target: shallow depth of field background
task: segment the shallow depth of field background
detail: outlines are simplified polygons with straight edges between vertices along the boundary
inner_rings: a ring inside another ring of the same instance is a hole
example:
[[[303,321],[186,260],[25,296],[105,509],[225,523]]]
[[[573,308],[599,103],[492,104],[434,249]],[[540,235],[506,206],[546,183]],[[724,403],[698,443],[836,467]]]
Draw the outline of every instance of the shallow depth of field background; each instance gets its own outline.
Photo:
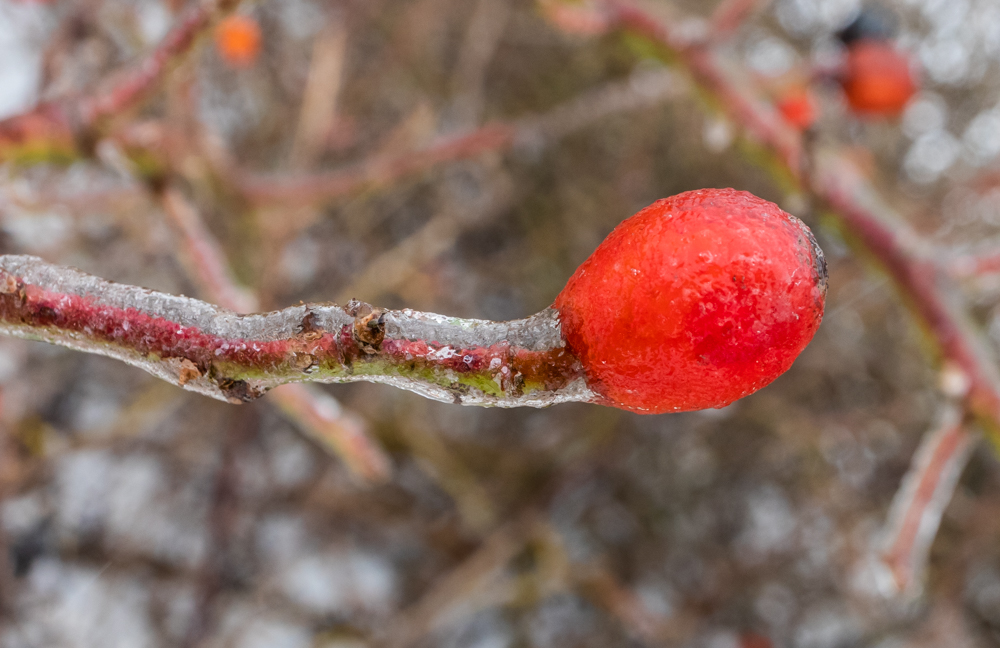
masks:
[[[777,202],[815,228],[831,268],[827,316],[817,336],[789,373],[761,392],[720,411],[645,417],[589,405],[506,411],[450,406],[376,384],[322,387],[363,418],[394,463],[389,484],[362,486],[333,458],[298,432],[266,399],[238,408],[193,395],[113,361],[38,344],[0,339],[4,468],[0,534],[12,562],[0,584],[2,648],[197,646],[255,648],[418,646],[450,648],[550,648],[672,645],[704,648],[986,646],[1000,645],[1000,466],[988,444],[978,447],[935,540],[922,596],[903,602],[884,598],[868,558],[914,449],[941,409],[937,371],[913,319],[885,277],[851,252],[804,196],[786,194],[739,149],[736,128],[704,106],[681,71],[665,69],[625,37],[562,34],[527,0],[269,0],[240,7],[263,27],[263,50],[253,66],[238,70],[223,64],[208,38],[139,116],[186,131],[170,153],[185,192],[200,209],[243,283],[259,292],[264,308],[356,297],[378,305],[489,319],[520,318],[548,306],[574,269],[619,221],[658,198],[701,187],[737,187]],[[995,0],[909,0],[889,4],[901,19],[899,41],[921,64],[924,87],[899,120],[859,121],[845,110],[837,86],[816,86],[823,112],[816,137],[850,144],[885,196],[931,239],[957,250],[1000,240],[1000,3]],[[158,202],[115,163],[114,152],[100,151],[97,160],[65,167],[0,167],[0,250],[35,255],[118,281],[195,296]],[[104,0],[39,3],[0,0],[0,117],[23,111],[38,99],[80,91],[149,50],[170,26],[175,2]],[[244,170],[267,173],[339,168],[375,154],[400,153],[492,121],[540,117],[571,104],[577,125],[520,138],[512,149],[451,163],[315,207],[272,205],[255,209],[238,195],[205,181],[206,151],[224,151]],[[766,78],[835,55],[834,35],[858,6],[849,0],[776,0],[763,6],[731,39],[726,54]],[[345,53],[334,118],[320,138],[296,136],[316,39],[342,40]],[[1000,343],[1000,282],[966,286],[982,326]],[[630,97],[635,106],[588,115],[587,93]],[[686,16],[709,16],[715,2],[675,1]]]

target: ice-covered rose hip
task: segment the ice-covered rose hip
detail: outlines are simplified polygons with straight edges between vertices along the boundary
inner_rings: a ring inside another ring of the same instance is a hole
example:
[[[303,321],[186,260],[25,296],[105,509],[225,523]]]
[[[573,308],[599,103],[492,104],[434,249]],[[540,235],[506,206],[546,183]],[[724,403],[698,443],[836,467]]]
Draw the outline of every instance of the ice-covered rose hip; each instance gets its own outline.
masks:
[[[823,255],[807,226],[774,204],[742,191],[707,188],[660,200],[621,223],[581,266],[555,300],[567,346],[581,361],[589,387],[607,404],[637,412],[658,413],[722,407],[769,384],[788,369],[816,332],[823,315],[827,275]]]

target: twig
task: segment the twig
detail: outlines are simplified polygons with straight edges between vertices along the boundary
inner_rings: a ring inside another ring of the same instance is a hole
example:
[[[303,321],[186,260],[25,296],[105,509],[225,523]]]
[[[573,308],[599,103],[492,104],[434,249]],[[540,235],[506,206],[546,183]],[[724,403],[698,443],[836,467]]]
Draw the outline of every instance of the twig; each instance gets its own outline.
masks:
[[[290,155],[289,166],[295,169],[307,168],[322,154],[330,128],[336,117],[337,101],[342,81],[347,38],[347,27],[340,21],[316,35],[298,123]]]
[[[710,21],[710,34],[714,41],[719,41],[726,38],[736,31],[753,14],[762,10],[765,4],[769,4],[769,0],[722,0],[713,12]]]
[[[790,128],[771,104],[759,100],[757,90],[751,86],[753,75],[732,70],[713,49],[711,41],[703,38],[692,39],[680,30],[671,29],[671,24],[659,19],[641,4],[619,0],[604,0],[600,5],[611,18],[614,26],[646,38],[674,54],[696,82],[716,98],[719,106],[728,113],[730,118],[744,128],[748,137],[769,149],[793,179],[801,179],[805,160],[802,138],[798,132]]]
[[[224,307],[239,313],[255,312],[258,308],[257,299],[251,292],[237,284],[219,246],[192,205],[174,187],[168,187],[163,193],[161,202],[168,220],[180,237],[182,244],[180,248],[189,276],[195,279],[205,296]]]
[[[675,619],[665,617],[650,610],[634,591],[623,585],[608,568],[599,562],[571,566],[571,578],[575,587],[582,591],[591,601],[614,616],[633,639],[649,646],[676,645],[689,639],[694,626],[693,620],[685,616]]]
[[[962,255],[952,259],[948,266],[952,275],[958,279],[967,279],[1000,273],[1000,252],[992,251],[979,254],[972,254]]]
[[[412,234],[368,262],[365,270],[337,295],[338,300],[345,302],[357,296],[366,297],[377,294],[384,294],[396,290],[413,276],[414,272],[452,247],[463,232],[476,225],[492,220],[510,206],[515,190],[509,181],[496,179],[485,189],[490,196],[472,205],[445,198],[440,212]],[[497,176],[503,177],[503,173],[497,172]]]
[[[355,413],[345,410],[335,398],[307,385],[290,384],[277,387],[269,397],[301,431],[314,440],[323,448],[333,452],[340,458],[352,473],[368,483],[385,483],[392,475],[392,465],[387,455],[369,435],[364,421]]]
[[[532,508],[494,531],[486,538],[477,550],[455,568],[434,583],[415,604],[398,615],[385,638],[377,644],[380,648],[407,648],[435,629],[447,624],[451,617],[468,608],[470,597],[481,592],[498,578],[503,570],[527,541],[534,526],[536,512]]]
[[[148,99],[177,61],[192,49],[199,36],[213,24],[220,14],[232,10],[239,4],[239,0],[207,0],[195,4],[182,15],[156,48],[139,63],[112,77],[92,94],[46,102],[25,113],[0,121],[0,160],[11,158],[27,159],[72,158],[88,150],[111,120],[135,108]]]
[[[497,519],[496,505],[491,501],[489,493],[478,480],[475,472],[449,447],[438,430],[429,429],[419,423],[424,417],[414,416],[413,410],[409,409],[404,420],[399,421],[398,432],[409,454],[428,476],[432,478],[452,499],[465,529],[479,535],[494,527]]]
[[[352,167],[313,174],[279,175],[245,174],[239,183],[241,191],[250,201],[260,204],[279,203],[285,208],[317,203],[356,193],[375,186],[389,184],[441,164],[475,157],[491,151],[504,151],[520,143],[531,144],[565,136],[612,114],[651,106],[680,94],[684,87],[672,73],[661,72],[644,74],[625,82],[617,82],[579,96],[542,115],[535,115],[511,122],[494,122],[464,134],[446,137],[421,150],[382,155],[363,161]]]
[[[492,124],[463,135],[447,138],[426,149],[401,155],[393,154],[367,160],[354,167],[307,175],[281,176],[267,176],[248,174],[240,181],[241,192],[254,203],[280,203],[284,206],[302,206],[358,192],[368,187],[390,183],[444,162],[474,157],[484,152],[507,148],[514,143],[515,131],[510,124]]]
[[[209,634],[217,616],[215,603],[226,584],[227,576],[232,570],[232,540],[237,531],[240,503],[239,484],[240,476],[239,455],[243,447],[247,445],[258,422],[258,411],[254,408],[249,408],[232,418],[222,440],[221,455],[216,473],[210,511],[206,521],[210,532],[210,547],[204,564],[200,567],[197,581],[196,602],[182,647],[189,648],[201,645]]]
[[[13,553],[11,552],[6,529],[0,523],[0,630],[4,630],[14,609],[18,587],[15,577],[13,563]],[[17,451],[14,441],[11,437],[9,426],[4,421],[0,426],[0,504],[2,504],[16,483],[20,472],[17,459],[13,456]],[[4,394],[0,391],[0,409],[4,404]]]
[[[477,0],[467,25],[452,81],[452,88],[454,97],[450,116],[452,122],[464,127],[479,123],[483,105],[484,81],[486,70],[494,56],[508,21],[510,8],[508,0]]]
[[[855,239],[883,265],[920,318],[943,356],[964,374],[970,385],[965,401],[966,406],[995,433],[1000,431],[1000,376],[988,345],[978,331],[961,299],[961,293],[949,278],[947,270],[934,256],[932,247],[903,222],[901,217],[884,202],[849,159],[831,150],[818,155],[811,185],[815,194],[833,207],[839,221]]]
[[[568,401],[592,401],[595,395],[586,387],[579,362],[564,346],[557,312],[549,308],[527,319],[501,323],[453,318],[409,310],[384,311],[356,301],[343,308],[329,304],[305,304],[270,313],[241,316],[198,300],[108,282],[73,269],[53,266],[33,256],[0,255],[0,333],[38,340],[119,359],[192,391],[230,402],[251,401],[277,385],[292,382],[349,382],[361,380],[389,384],[444,402],[505,407],[541,406]]]
[[[897,593],[913,594],[918,588],[926,565],[932,542],[936,535],[945,509],[951,499],[960,476],[971,454],[976,437],[965,430],[960,409],[951,405],[944,411],[940,423],[926,434],[913,457],[911,466],[895,496],[890,510],[881,558],[893,575]]]

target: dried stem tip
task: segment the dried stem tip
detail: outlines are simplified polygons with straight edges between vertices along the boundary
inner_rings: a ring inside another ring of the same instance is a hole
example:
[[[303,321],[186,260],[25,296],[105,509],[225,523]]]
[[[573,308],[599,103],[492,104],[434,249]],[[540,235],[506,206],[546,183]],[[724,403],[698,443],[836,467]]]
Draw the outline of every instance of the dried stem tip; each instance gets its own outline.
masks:
[[[808,227],[775,205],[745,192],[728,189],[707,189],[682,194],[655,202],[618,226],[579,268],[555,301],[568,349],[581,361],[589,387],[607,404],[644,414],[722,407],[769,384],[789,367],[815,334],[823,315],[827,278],[824,257]]]

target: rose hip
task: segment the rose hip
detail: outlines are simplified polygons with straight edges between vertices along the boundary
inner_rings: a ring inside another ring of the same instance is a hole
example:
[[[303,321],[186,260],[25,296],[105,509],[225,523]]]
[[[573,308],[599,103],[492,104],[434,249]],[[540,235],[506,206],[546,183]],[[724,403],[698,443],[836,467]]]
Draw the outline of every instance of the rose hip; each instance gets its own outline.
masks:
[[[568,348],[582,361],[588,384],[606,404],[637,412],[658,413],[722,407],[763,387],[785,372],[812,338],[822,319],[826,289],[826,271],[823,255],[807,226],[775,205],[746,192],[729,189],[707,189],[685,193],[653,203],[619,225],[575,273],[555,301]]]

